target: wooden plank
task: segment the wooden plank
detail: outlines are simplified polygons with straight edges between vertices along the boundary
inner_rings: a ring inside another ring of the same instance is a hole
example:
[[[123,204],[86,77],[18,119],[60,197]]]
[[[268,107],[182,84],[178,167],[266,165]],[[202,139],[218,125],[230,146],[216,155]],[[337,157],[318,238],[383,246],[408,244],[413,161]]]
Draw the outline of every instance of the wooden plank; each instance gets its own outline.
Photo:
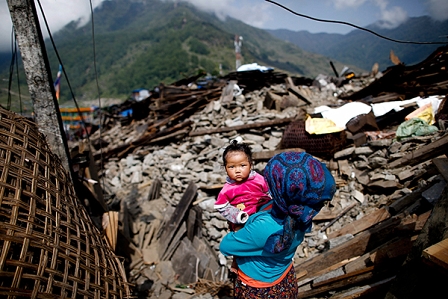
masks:
[[[414,165],[424,161],[448,152],[448,134],[447,134],[437,140],[414,151],[408,154],[401,158],[391,162],[388,165],[389,168],[395,168],[400,167],[406,165]]]
[[[182,239],[184,239],[183,237],[186,233],[187,229],[186,228],[186,223],[184,222],[183,221],[180,227],[177,231],[175,236],[173,237],[171,242],[167,248],[162,256],[161,260],[165,261],[171,259],[172,255],[174,252],[178,247]]]
[[[364,281],[371,279],[374,277],[373,267],[372,267],[359,272],[355,276],[355,274],[344,275],[337,278],[335,280],[331,279],[334,283],[326,283],[318,287],[313,288],[309,291],[299,292],[298,298],[308,298],[313,297],[319,294],[340,288],[344,287],[345,288],[351,285],[357,284]]]
[[[188,215],[186,223],[187,237],[190,241],[192,241],[194,236],[195,231],[196,217],[196,212],[194,209],[190,209]]]
[[[173,237],[179,228],[184,219],[186,211],[190,208],[192,202],[197,195],[197,187],[194,182],[190,182],[179,203],[173,213],[168,223],[164,226],[159,239],[159,248],[160,256],[163,257],[171,242]]]
[[[213,129],[194,131],[190,132],[189,136],[198,136],[217,133],[228,132],[235,130],[235,131],[251,129],[256,128],[260,128],[277,125],[282,125],[287,124],[294,120],[296,118],[286,118],[282,119],[276,119],[271,121],[255,123],[245,125],[229,127],[225,127]]]
[[[336,221],[342,217],[349,211],[358,204],[356,203],[358,202],[353,202],[348,206],[335,218],[319,230],[322,231],[324,231],[329,227],[335,223]]]
[[[153,219],[149,225],[149,229],[145,236],[143,244],[141,247],[143,249],[147,248],[151,243],[152,239],[154,236],[156,231],[158,231],[160,224],[160,220],[158,219]]]
[[[307,271],[307,275],[303,276],[302,279],[315,276],[316,273],[337,263],[346,259],[349,259],[354,256],[360,256],[372,250],[382,244],[387,240],[393,238],[398,231],[408,230],[412,231],[416,230],[418,219],[409,217],[401,219],[398,217],[391,217],[374,227],[362,232],[354,237],[354,238],[340,245],[295,266],[296,272]]]
[[[340,281],[346,280],[347,278],[352,277],[358,276],[362,274],[370,272],[374,270],[374,266],[371,266],[364,269],[359,270],[354,272],[348,273],[347,274],[336,277],[331,278],[317,283],[312,283],[312,287],[315,288],[319,288],[320,286],[327,285]]]
[[[285,81],[286,81],[286,84],[287,90],[299,98],[306,102],[306,103],[311,105],[312,103],[294,84],[291,77],[287,77]]]
[[[310,278],[304,281],[301,280],[298,284],[300,286],[319,278],[339,268],[340,268],[360,257],[353,257],[353,258],[342,261],[327,268],[317,273],[316,273],[315,277]],[[307,274],[307,270],[296,274],[297,279],[299,279]]]
[[[110,211],[103,214],[102,226],[105,231],[106,240],[107,240],[113,251],[115,251],[117,241],[118,225],[118,211]]]
[[[436,158],[432,160],[433,163],[436,167],[440,173],[443,177],[446,182],[448,182],[448,158]]]
[[[415,238],[406,236],[404,237],[398,237],[386,242],[373,250],[345,265],[345,272],[348,273],[355,272],[365,268],[370,265],[379,265],[390,261],[398,257],[401,257],[408,254],[412,246],[413,239]]]
[[[421,198],[422,193],[429,187],[427,186],[424,187],[416,190],[409,194],[407,194],[396,200],[391,204],[389,206],[389,212],[393,215],[394,215],[400,212],[404,209],[412,204]]]
[[[156,178],[152,183],[150,189],[147,199],[149,201],[159,198],[160,194],[160,189],[161,191],[162,184],[160,180]]]
[[[423,250],[423,257],[442,267],[446,269],[448,269],[448,239],[445,239]]]
[[[101,158],[109,158],[114,155],[120,158],[126,155],[130,151],[134,149],[139,146],[147,144],[152,140],[159,137],[167,132],[171,132],[171,128],[162,132],[158,132],[157,130],[162,127],[182,117],[186,111],[198,107],[196,106],[206,99],[203,97],[198,97],[198,99],[194,102],[165,118],[153,124],[147,128],[147,132],[138,139],[130,143],[123,144],[111,149],[106,152],[102,152],[98,153],[94,156],[95,161]],[[174,128],[178,129],[179,125]]]
[[[335,218],[341,213],[342,209],[340,208],[334,208],[330,209],[327,207],[323,207],[319,212],[313,219],[313,221],[320,221],[327,220],[331,220]]]
[[[380,222],[385,220],[391,216],[389,212],[384,208],[382,208],[366,215],[360,219],[346,225],[339,230],[328,234],[328,238],[333,238],[348,234],[354,235],[367,229],[371,227]]]
[[[349,290],[341,293],[335,294],[331,296],[331,299],[347,299],[362,298],[368,295],[370,296],[371,295],[376,292],[383,290],[392,282],[395,277],[396,276],[394,276],[367,285],[352,289]]]
[[[280,153],[285,152],[303,152],[306,150],[299,148],[290,148],[286,149],[276,150],[271,151],[267,151],[257,152],[253,153],[253,160],[257,161],[262,160],[268,160],[274,156]]]
[[[430,217],[425,223],[417,239],[413,242],[413,247],[409,255],[407,256],[406,261],[400,269],[394,282],[385,298],[437,298],[446,291],[446,286],[447,276],[440,275],[433,267],[426,266],[422,257],[423,250],[445,239],[448,239],[448,187],[445,187],[443,194],[430,213]]]

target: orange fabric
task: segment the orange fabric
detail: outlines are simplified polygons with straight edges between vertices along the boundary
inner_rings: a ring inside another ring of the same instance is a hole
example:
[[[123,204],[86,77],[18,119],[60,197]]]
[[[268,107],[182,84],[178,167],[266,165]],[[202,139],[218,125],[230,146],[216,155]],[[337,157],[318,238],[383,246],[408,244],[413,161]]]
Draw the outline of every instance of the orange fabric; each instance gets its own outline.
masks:
[[[272,204],[270,204],[268,205],[262,209],[262,211],[266,211],[272,209]]]
[[[238,275],[242,282],[252,287],[261,288],[270,287],[275,285],[281,282],[287,275],[291,268],[293,264],[292,261],[290,265],[281,276],[278,279],[271,283],[263,282],[255,280],[245,274],[240,270],[238,270]]]

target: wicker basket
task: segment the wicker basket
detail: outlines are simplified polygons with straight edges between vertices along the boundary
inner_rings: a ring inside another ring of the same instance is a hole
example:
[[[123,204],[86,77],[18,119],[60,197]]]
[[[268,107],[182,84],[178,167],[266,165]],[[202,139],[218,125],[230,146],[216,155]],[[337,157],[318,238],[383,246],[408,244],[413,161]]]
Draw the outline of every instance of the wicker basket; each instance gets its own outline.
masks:
[[[122,263],[110,248],[102,235],[94,225],[84,207],[77,198],[69,176],[56,155],[52,154],[42,134],[38,131],[35,123],[0,107],[0,293],[0,297],[17,298],[29,297],[34,298],[130,298],[130,289]]]
[[[297,148],[301,148],[313,155],[323,158],[331,158],[335,152],[343,148],[346,142],[346,135],[345,131],[334,133],[318,135],[310,134],[305,130],[305,121],[301,120],[291,122],[286,128],[279,146],[280,149]]]

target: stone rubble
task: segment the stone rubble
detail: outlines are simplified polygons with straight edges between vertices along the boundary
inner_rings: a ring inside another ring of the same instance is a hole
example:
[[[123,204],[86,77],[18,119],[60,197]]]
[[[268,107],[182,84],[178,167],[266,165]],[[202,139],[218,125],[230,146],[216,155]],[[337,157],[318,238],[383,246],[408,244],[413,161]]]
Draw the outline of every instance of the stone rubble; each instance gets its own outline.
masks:
[[[194,182],[199,188],[196,203],[203,211],[203,222],[202,235],[215,251],[218,259],[223,267],[228,267],[230,261],[219,252],[220,239],[228,232],[226,221],[213,207],[216,196],[225,180],[226,176],[222,163],[222,152],[232,139],[239,138],[250,144],[254,153],[277,150],[284,128],[280,126],[273,126],[242,133],[235,131],[193,137],[183,136],[168,144],[160,145],[156,143],[138,148],[132,153],[121,159],[111,158],[103,166],[104,171],[100,173],[103,189],[111,196],[108,204],[117,203],[125,203],[131,212],[138,206],[138,211],[133,213],[134,219],[158,219],[162,221],[179,202],[189,182]],[[353,204],[353,208],[324,231],[320,230],[330,222],[324,219],[316,221],[312,231],[306,235],[304,242],[298,248],[295,259],[296,264],[346,240],[337,238],[328,240],[327,234],[337,230],[402,196],[411,192],[410,187],[415,187],[415,183],[411,182],[413,177],[425,171],[425,165],[421,164],[413,167],[407,166],[397,169],[387,169],[388,160],[398,158],[440,136],[440,132],[432,136],[416,138],[399,142],[388,139],[369,140],[365,145],[358,147],[349,144],[343,149],[334,154],[332,160],[323,160],[331,170],[336,180],[338,188],[333,200],[323,209],[322,213],[343,210]],[[223,127],[230,127],[282,118],[301,117],[307,113],[312,113],[313,108],[323,105],[336,106],[343,104],[338,95],[360,89],[369,84],[371,79],[364,78],[365,82],[360,81],[337,88],[332,84],[324,87],[306,86],[300,87],[313,104],[308,106],[292,107],[281,109],[267,109],[262,105],[267,92],[273,91],[287,93],[286,87],[281,84],[239,95],[232,102],[226,103],[219,101],[210,102],[202,111],[198,111],[188,119],[193,122],[192,131]],[[140,288],[150,289],[151,298],[219,298],[206,291],[198,294],[183,291],[169,286],[176,285],[176,275],[167,261],[154,265],[131,269],[130,280]],[[145,121],[141,120],[122,128],[119,123],[109,132],[96,133],[89,137],[93,140],[100,138],[115,146],[138,139],[139,135],[129,133],[136,131],[139,126],[144,126]],[[151,184],[157,179],[161,181],[160,200],[147,201]],[[267,161],[255,161],[254,169],[262,173]],[[337,164],[346,161],[346,167],[342,169]],[[133,227],[133,232],[138,233],[138,228]]]

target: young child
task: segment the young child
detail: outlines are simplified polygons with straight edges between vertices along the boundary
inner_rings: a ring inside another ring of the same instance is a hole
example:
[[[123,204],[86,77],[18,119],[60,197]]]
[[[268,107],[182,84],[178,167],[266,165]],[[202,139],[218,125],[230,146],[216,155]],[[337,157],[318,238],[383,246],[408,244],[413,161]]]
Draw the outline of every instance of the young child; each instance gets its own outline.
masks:
[[[243,227],[249,216],[257,212],[259,208],[267,203],[271,200],[268,187],[264,177],[256,172],[252,168],[253,164],[251,148],[246,143],[239,143],[234,139],[230,145],[225,148],[223,155],[223,162],[227,175],[226,182],[218,196],[214,206],[227,220],[231,231],[236,231]],[[238,273],[238,266],[234,258],[230,271],[236,274]]]
[[[251,148],[246,143],[239,143],[234,139],[228,147],[224,150],[223,157],[223,161],[227,176],[226,182],[219,194],[215,203],[214,208],[218,210],[229,222],[230,231],[235,231],[242,227],[247,220],[249,216],[258,211],[259,208],[271,200],[267,184],[263,176],[252,170],[253,164]]]

